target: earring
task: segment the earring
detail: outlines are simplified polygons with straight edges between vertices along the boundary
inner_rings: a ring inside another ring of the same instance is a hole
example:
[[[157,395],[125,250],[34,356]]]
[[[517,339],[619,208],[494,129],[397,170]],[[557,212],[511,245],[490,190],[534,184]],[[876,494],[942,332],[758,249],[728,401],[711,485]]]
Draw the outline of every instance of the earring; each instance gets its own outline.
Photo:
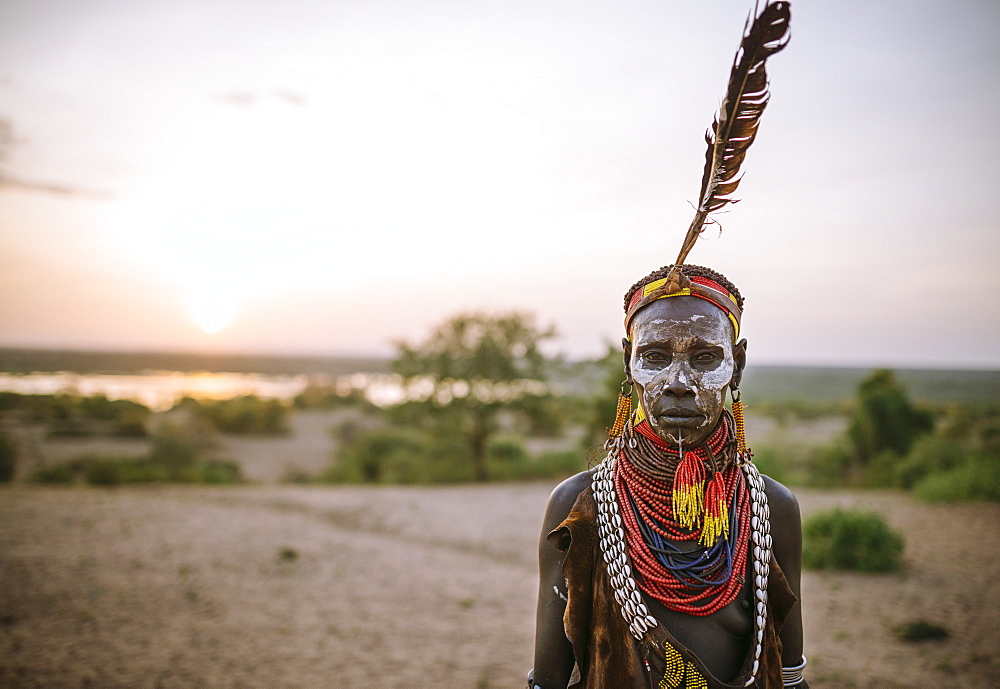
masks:
[[[609,437],[612,439],[618,438],[624,432],[626,424],[631,416],[632,408],[632,385],[630,381],[626,380],[622,384],[618,397],[615,421],[613,427],[609,431]]]
[[[735,431],[737,447],[737,459],[740,464],[744,465],[750,461],[751,453],[746,444],[745,431],[744,406],[741,400],[741,395],[740,390],[736,387],[731,387],[732,403],[732,411],[735,424]]]

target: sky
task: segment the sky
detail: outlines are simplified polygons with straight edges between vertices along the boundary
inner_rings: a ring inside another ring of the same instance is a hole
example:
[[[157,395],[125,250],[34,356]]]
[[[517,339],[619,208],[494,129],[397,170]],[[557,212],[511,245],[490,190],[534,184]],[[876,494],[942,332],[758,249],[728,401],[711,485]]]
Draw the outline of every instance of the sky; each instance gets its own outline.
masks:
[[[419,342],[439,322],[462,311],[525,311],[560,333],[550,348],[572,358],[597,356],[622,337],[622,293],[636,280],[673,259],[692,216],[704,161],[703,134],[719,104],[750,3],[741,1],[383,0],[3,0],[0,4],[0,118],[9,125],[0,172],[0,346],[129,350],[391,355],[398,341]],[[1000,227],[993,206],[1000,153],[1000,5],[992,0],[839,2],[792,2],[792,42],[769,61],[772,95],[733,206],[702,236],[688,260],[726,273],[746,297],[743,324],[751,363],[1000,368]]]

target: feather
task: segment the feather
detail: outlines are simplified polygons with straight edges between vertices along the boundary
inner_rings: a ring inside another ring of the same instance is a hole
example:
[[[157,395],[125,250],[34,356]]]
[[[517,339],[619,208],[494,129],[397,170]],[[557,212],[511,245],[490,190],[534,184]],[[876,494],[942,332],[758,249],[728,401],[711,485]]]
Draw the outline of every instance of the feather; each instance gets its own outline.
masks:
[[[675,265],[682,265],[703,230],[709,214],[736,200],[730,197],[740,183],[740,169],[749,146],[753,143],[761,117],[769,99],[769,91],[765,65],[767,58],[783,49],[787,43],[790,20],[789,3],[783,0],[767,3],[751,23],[754,12],[747,20],[742,41],[733,64],[725,97],[711,127],[706,133],[707,152],[696,215],[687,232]]]

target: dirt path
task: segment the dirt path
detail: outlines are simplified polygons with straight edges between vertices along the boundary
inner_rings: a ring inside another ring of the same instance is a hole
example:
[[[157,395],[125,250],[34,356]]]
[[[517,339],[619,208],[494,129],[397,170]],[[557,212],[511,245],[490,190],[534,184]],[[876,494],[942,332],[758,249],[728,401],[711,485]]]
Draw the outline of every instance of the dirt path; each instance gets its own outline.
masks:
[[[283,487],[83,489],[16,486],[0,489],[0,687],[521,687],[531,661],[537,527],[550,485],[529,485],[443,488],[337,488]],[[922,506],[898,495],[801,493],[804,514],[838,504],[862,504],[882,510],[906,536],[909,571],[886,577],[809,573],[805,579],[807,646],[812,687],[1000,686],[1000,635],[994,622],[1000,608],[996,506]],[[890,625],[918,617],[946,625],[953,634],[948,641],[909,646],[893,639]]]

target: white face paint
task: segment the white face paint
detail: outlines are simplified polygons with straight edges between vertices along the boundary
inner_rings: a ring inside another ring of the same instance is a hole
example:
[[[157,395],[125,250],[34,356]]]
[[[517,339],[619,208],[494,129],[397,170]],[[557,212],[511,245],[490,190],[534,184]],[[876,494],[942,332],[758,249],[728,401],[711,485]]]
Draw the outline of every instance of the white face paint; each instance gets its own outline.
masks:
[[[707,301],[694,297],[673,297],[654,301],[639,311],[633,319],[630,334],[632,343],[629,366],[643,411],[657,435],[673,444],[695,445],[704,441],[715,427],[724,407],[725,391],[737,369],[734,358],[733,327],[725,313]]]

